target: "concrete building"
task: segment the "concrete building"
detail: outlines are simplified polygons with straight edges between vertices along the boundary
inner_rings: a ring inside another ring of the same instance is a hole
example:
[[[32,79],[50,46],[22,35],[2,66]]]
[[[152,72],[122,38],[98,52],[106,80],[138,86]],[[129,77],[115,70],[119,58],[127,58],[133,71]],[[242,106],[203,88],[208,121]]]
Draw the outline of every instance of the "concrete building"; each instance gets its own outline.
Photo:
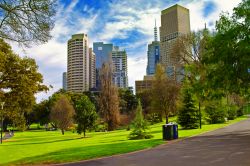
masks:
[[[113,82],[117,87],[122,88],[126,88],[128,87],[128,83],[127,66],[127,55],[125,50],[119,50],[119,47],[115,46],[112,52],[112,56],[113,72]]]
[[[89,79],[89,83],[90,89],[92,89],[96,87],[96,58],[95,53],[94,53],[92,48],[89,48],[89,72],[90,74]]]
[[[160,42],[158,41],[157,28],[156,24],[155,22],[154,35],[154,41],[152,41],[152,43],[148,45],[147,57],[148,59],[147,68],[147,72],[146,70],[147,75],[153,75],[155,72],[156,66],[158,62],[159,64],[160,50]]]
[[[147,75],[146,77],[145,75],[143,80],[139,80],[135,81],[136,93],[137,94],[146,90],[147,90],[151,89],[153,85],[154,77],[153,75]]]
[[[160,38],[160,63],[166,68],[166,72],[172,76],[176,79],[176,73],[179,71],[183,71],[183,64],[181,64],[180,59],[177,55],[173,53],[173,47],[177,39],[182,35],[184,35],[190,33],[190,24],[189,9],[188,9],[177,4],[173,6],[166,9],[161,12],[161,17]]]
[[[63,76],[62,82],[62,86],[65,91],[67,90],[67,72],[63,72],[62,78]]]
[[[111,56],[113,48],[113,44],[105,44],[102,42],[94,42],[93,45],[93,52],[95,53],[96,59],[96,89],[99,90],[100,88],[100,86],[99,73],[103,63],[105,63],[109,61],[110,59],[111,61]]]
[[[72,35],[72,37],[68,42],[68,51],[67,72],[67,90],[73,92],[79,93],[90,90],[89,89],[89,53],[88,38],[87,34],[74,34],[76,35]]]

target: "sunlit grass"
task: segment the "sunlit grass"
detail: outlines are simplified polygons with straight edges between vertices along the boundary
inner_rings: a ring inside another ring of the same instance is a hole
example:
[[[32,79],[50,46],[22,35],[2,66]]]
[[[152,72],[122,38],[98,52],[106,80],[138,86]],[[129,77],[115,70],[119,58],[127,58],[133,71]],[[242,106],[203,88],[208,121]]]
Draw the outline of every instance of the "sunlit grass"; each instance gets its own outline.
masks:
[[[61,135],[60,131],[51,131],[35,130],[23,132],[16,132],[14,137],[8,140],[4,141],[0,148],[0,165],[26,164],[45,163],[57,163],[75,161],[111,155],[124,153],[153,147],[167,142],[162,140],[162,127],[163,123],[161,123],[150,126],[150,130],[154,138],[147,140],[128,140],[127,136],[129,135],[130,131],[123,130],[119,130],[111,132],[95,132],[87,133],[87,138],[83,138],[75,133],[70,132],[66,132],[65,135]],[[202,129],[186,130],[179,130],[179,134],[180,138],[188,137],[223,127],[247,118],[242,117],[224,124],[203,125]]]

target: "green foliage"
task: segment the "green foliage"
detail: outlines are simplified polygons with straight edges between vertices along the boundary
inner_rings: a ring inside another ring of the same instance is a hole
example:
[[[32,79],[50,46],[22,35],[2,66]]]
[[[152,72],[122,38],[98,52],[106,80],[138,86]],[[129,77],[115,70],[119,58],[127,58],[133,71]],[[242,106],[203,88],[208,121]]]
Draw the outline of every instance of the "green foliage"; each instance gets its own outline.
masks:
[[[144,118],[142,112],[142,108],[140,102],[139,103],[136,111],[136,114],[135,118],[133,122],[133,128],[134,128],[130,134],[129,137],[129,139],[148,139],[152,138],[152,135],[151,135],[147,132],[148,128],[148,124],[146,120]]]
[[[132,90],[128,89],[119,89],[120,107],[120,112],[122,113],[126,113],[128,114],[132,112],[136,109],[138,102],[138,101],[135,95],[134,95]]]
[[[161,116],[157,113],[149,113],[148,115],[147,113],[147,118],[146,118],[149,123],[150,121],[150,124],[154,124],[157,123],[162,122],[162,116]]]
[[[228,120],[233,120],[237,117],[237,113],[238,107],[234,105],[230,105],[232,106],[229,106],[228,110],[227,114],[228,112],[228,118],[227,116]]]
[[[39,92],[48,90],[47,86],[43,85],[43,77],[38,71],[38,67],[34,59],[26,57],[22,58],[15,54],[12,50],[10,46],[1,39],[0,40],[0,70],[1,74],[0,79],[0,101],[5,101],[4,112],[5,118],[12,120],[20,120],[24,117],[25,113],[31,112],[32,108],[35,103],[35,94]],[[26,121],[21,121],[24,122]]]
[[[87,135],[85,134],[87,129],[90,129],[94,127],[96,119],[97,119],[97,115],[95,110],[95,106],[94,105],[87,96],[83,95],[80,99],[76,101],[76,107],[75,105],[76,114],[75,118],[78,125],[77,126],[77,133],[80,134],[83,132],[84,133],[84,137]]]
[[[206,118],[207,122],[211,124],[222,123],[226,122],[225,121],[226,116],[227,118],[227,113],[226,108],[223,108],[222,103],[221,105],[220,101],[214,100],[210,100],[212,101],[208,101],[205,106]]]
[[[232,16],[226,13],[222,14],[219,19],[216,23],[216,29],[217,31],[211,44],[211,47],[213,51],[205,60],[206,64],[210,66],[210,70],[208,72],[208,76],[210,84],[212,84],[214,88],[220,89],[220,88],[224,89],[228,92],[232,92],[241,93],[247,94],[249,87],[250,74],[248,72],[250,61],[249,54],[250,56],[250,49],[249,44],[250,38],[249,33],[249,21],[250,19],[249,0],[244,0],[235,8]]]
[[[178,113],[178,118],[177,120],[180,125],[185,129],[194,129],[199,127],[199,113],[197,109],[195,108],[194,99],[193,101],[191,94],[190,89],[186,88],[183,89],[183,94],[181,104],[180,110],[179,108]]]

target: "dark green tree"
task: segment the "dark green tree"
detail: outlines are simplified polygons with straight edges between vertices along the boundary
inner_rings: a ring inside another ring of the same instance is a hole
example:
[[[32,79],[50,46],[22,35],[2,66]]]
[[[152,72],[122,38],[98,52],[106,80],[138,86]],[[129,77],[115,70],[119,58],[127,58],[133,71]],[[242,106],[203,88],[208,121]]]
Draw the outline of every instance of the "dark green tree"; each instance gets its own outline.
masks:
[[[199,113],[197,109],[195,107],[194,100],[192,99],[192,95],[190,89],[184,87],[182,96],[180,109],[178,111],[178,119],[177,119],[179,124],[185,129],[194,129],[199,127]]]
[[[130,89],[119,89],[120,106],[120,111],[121,113],[125,113],[128,114],[132,112],[136,109],[138,102],[136,97]]]
[[[75,119],[78,125],[77,126],[77,133],[79,134],[83,133],[85,138],[86,135],[86,132],[87,130],[92,128],[94,125],[97,118],[96,109],[95,111],[95,106],[90,100],[87,96],[83,95],[79,100],[77,100],[75,108],[76,108],[76,112]]]
[[[147,122],[144,118],[142,113],[142,109],[140,101],[137,107],[136,114],[134,121],[132,122],[133,126],[134,129],[132,131],[129,136],[129,139],[148,139],[153,137],[153,136],[149,134],[147,130],[150,128],[148,128],[148,124]]]
[[[211,47],[213,51],[205,60],[206,64],[211,65],[208,76],[210,84],[212,84],[213,88],[220,89],[220,88],[224,89],[227,94],[228,95],[234,92],[238,94],[241,93],[247,94],[249,87],[250,74],[248,71],[250,67],[250,57],[249,59],[250,51],[250,28],[250,5],[249,0],[244,0],[232,11],[234,11],[232,16],[226,13],[222,14],[219,19],[216,23],[216,33],[212,42]]]
[[[0,38],[15,41],[20,44],[28,46],[30,42],[40,43],[44,43],[48,41],[51,37],[50,32],[54,25],[54,21],[53,17],[55,14],[56,0],[4,0],[0,2]]]

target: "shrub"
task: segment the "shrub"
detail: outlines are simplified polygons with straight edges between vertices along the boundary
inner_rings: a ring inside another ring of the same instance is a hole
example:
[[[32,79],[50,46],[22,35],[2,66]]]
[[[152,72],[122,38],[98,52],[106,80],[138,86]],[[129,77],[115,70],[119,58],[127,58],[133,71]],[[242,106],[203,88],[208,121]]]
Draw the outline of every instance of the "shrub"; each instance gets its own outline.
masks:
[[[228,110],[228,117],[227,115],[228,120],[234,120],[236,118],[237,114],[237,107],[235,106],[230,106]]]
[[[149,139],[153,137],[152,135],[151,135],[147,132],[148,128],[148,124],[146,120],[145,120],[143,116],[142,111],[141,103],[139,102],[136,112],[136,114],[135,118],[133,122],[133,126],[134,128],[128,137],[130,138],[128,139]]]
[[[241,109],[240,107],[237,111],[237,117],[239,117],[244,115],[244,111],[242,106]]]
[[[210,102],[206,103],[205,109],[206,115],[206,119],[208,123],[213,124],[219,123],[223,123],[227,120],[224,119],[227,117],[227,112],[225,108],[223,108],[221,104],[217,101],[208,101]]]
[[[194,100],[192,98],[191,93],[188,89],[184,89],[183,91],[183,95],[181,103],[181,106],[179,110],[178,111],[178,118],[177,120],[180,125],[185,129],[191,129],[198,128],[199,126],[199,113],[197,109],[195,108],[194,104]]]
[[[147,115],[147,119],[149,123],[150,121],[150,124],[154,124],[157,123],[162,122],[161,116],[159,114],[155,113],[151,113]]]

